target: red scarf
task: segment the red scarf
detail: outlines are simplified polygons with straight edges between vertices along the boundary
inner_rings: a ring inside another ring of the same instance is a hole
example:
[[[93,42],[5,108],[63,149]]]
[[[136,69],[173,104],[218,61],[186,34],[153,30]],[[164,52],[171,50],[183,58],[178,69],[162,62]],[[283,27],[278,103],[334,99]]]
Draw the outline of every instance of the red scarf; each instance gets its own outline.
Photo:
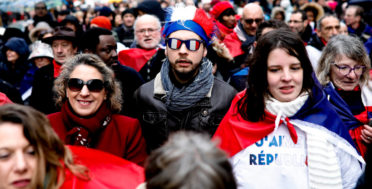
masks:
[[[75,145],[79,145],[83,146],[94,147],[93,139],[99,138],[96,135],[100,133],[102,129],[103,129],[107,126],[111,119],[110,111],[105,102],[101,106],[97,112],[93,115],[85,118],[77,115],[78,114],[74,113],[67,100],[62,107],[61,112],[62,118],[67,131],[66,144]]]
[[[123,65],[128,66],[134,69],[138,72],[142,69],[145,64],[154,56],[157,51],[157,49],[152,49],[150,50],[138,48],[133,48],[131,49],[123,50],[119,52],[118,57],[119,62]]]
[[[61,67],[62,65],[58,63],[53,59],[54,74],[54,78],[56,78],[60,75],[61,69]]]
[[[274,131],[275,127],[275,122],[276,116],[268,112],[265,112],[265,119],[261,121],[256,122],[252,122],[244,120],[241,116],[236,110],[238,100],[240,100],[245,95],[245,90],[236,95],[229,110],[223,119],[213,137],[213,139],[219,138],[223,140],[227,140],[230,142],[224,142],[220,143],[220,148],[227,152],[230,157],[258,141],[269,134]],[[285,119],[290,135],[294,143],[297,143],[297,134],[293,125],[289,122],[289,118]],[[281,119],[279,126],[284,122]]]
[[[218,28],[220,32],[220,36],[219,38],[221,41],[224,40],[225,36],[234,32],[234,29],[235,25],[233,28],[229,28],[224,25],[218,21],[216,21],[216,25]]]

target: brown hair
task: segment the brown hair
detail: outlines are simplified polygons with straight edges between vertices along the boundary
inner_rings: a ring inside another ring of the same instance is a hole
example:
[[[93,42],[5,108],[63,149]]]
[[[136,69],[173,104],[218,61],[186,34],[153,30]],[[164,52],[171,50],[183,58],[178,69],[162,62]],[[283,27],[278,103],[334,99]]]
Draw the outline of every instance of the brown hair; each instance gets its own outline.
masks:
[[[36,172],[31,181],[31,188],[57,189],[62,185],[64,178],[64,169],[67,168],[74,174],[80,178],[85,179],[89,179],[88,170],[85,166],[75,164],[72,157],[71,153],[68,148],[64,146],[62,142],[54,131],[45,115],[30,107],[16,104],[7,104],[0,107],[0,124],[7,122],[22,124],[24,135],[29,142],[34,147],[37,160],[37,165]]]

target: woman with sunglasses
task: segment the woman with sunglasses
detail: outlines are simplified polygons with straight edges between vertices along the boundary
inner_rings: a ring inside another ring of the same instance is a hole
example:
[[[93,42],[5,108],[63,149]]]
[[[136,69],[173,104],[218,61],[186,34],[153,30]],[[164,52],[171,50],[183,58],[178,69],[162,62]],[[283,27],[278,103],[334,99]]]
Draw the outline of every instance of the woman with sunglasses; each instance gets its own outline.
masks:
[[[345,35],[337,35],[330,40],[323,51],[318,65],[317,76],[325,91],[329,97],[328,98],[342,118],[350,133],[360,153],[364,157],[366,150],[366,143],[368,144],[372,142],[372,127],[367,125],[372,116],[372,97],[371,86],[368,87],[368,81],[369,77],[368,70],[370,70],[370,61],[365,51],[363,43],[358,39],[354,37]]]
[[[104,189],[125,188],[130,189],[134,188],[144,181],[143,168],[133,163],[113,155],[99,151],[83,147],[71,146],[65,146],[51,127],[47,117],[41,113],[30,107],[14,104],[0,105],[0,189],[70,189],[85,188]]]
[[[305,48],[300,37],[287,29],[277,29],[260,37],[250,62],[250,71],[248,77],[248,85],[247,89],[237,94],[228,112],[221,122],[213,138],[221,140],[220,147],[226,151],[231,157],[231,161],[239,187],[246,188],[354,188],[362,170],[359,162],[364,165],[364,161],[353,146],[353,142],[346,129],[319,86],[315,84],[313,77],[313,70]]]
[[[63,65],[63,70],[58,78],[56,79],[54,89],[56,93],[56,103],[61,106],[61,111],[48,116],[54,129],[62,140],[67,144],[84,146],[101,150],[118,156],[141,165],[147,156],[145,146],[145,142],[143,138],[141,128],[138,120],[117,114],[121,108],[121,90],[118,83],[114,79],[113,71],[96,55],[88,54],[80,54],[69,60],[69,62]]]

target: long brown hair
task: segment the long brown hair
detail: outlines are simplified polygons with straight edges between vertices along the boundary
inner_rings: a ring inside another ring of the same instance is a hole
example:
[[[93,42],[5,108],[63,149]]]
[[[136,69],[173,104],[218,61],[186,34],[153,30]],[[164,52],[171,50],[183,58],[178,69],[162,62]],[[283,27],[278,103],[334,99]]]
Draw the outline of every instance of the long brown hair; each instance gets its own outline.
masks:
[[[64,169],[67,168],[74,174],[83,179],[89,179],[88,170],[85,166],[75,164],[72,157],[70,150],[64,146],[62,142],[52,128],[46,116],[30,107],[16,104],[7,104],[0,107],[0,124],[7,122],[22,124],[24,135],[31,145],[34,147],[37,159],[36,173],[31,180],[31,188],[57,189],[62,185],[64,178]]]

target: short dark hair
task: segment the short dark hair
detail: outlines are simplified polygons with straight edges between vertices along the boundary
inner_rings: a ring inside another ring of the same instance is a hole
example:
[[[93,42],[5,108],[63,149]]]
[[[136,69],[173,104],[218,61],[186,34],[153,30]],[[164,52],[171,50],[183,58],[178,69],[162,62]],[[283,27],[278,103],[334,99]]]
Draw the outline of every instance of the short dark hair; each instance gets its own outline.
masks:
[[[44,1],[40,1],[34,4],[35,9],[38,5],[44,5],[47,10],[47,6],[45,2]]]
[[[362,7],[358,5],[349,5],[348,8],[350,8],[351,7],[356,9],[354,17],[355,16],[361,16],[363,18],[364,11],[363,7]]]
[[[317,30],[320,31],[321,31],[323,26],[322,21],[326,18],[332,17],[337,19],[339,22],[339,20],[335,15],[329,14],[325,14],[324,16],[320,18],[317,22]]]
[[[279,20],[277,20],[271,19],[273,20],[268,20],[261,23],[258,27],[256,33],[256,40],[257,42],[262,35],[262,31],[267,28],[279,29],[280,28],[285,28],[289,30],[290,30],[289,26],[284,22]]]
[[[237,13],[233,10],[235,9],[229,8],[225,10],[218,16],[217,20],[221,22],[223,21],[223,16],[237,15],[235,14]]]
[[[210,137],[199,133],[181,131],[171,135],[168,141],[161,147],[152,152],[147,160],[145,165],[146,187],[148,189],[163,188],[171,189],[192,188],[217,189],[233,189],[237,187],[233,174],[231,165],[226,155],[222,150],[218,149],[214,143],[210,141]]]
[[[307,20],[307,16],[305,11],[301,10],[296,10],[291,13],[294,14],[300,13],[301,14],[301,18],[303,22],[304,21]]]
[[[103,28],[97,27],[96,28],[92,28],[86,31],[83,35],[80,41],[80,46],[82,51],[87,50],[91,51],[92,52],[96,52],[96,48],[100,41],[99,38],[99,36],[104,35],[112,35],[112,32],[109,30]]]
[[[242,118],[249,121],[256,122],[264,118],[265,114],[264,112],[265,108],[265,98],[269,96],[267,76],[267,62],[270,52],[276,49],[282,49],[292,56],[296,57],[299,61],[303,70],[303,84],[302,91],[307,91],[311,99],[312,95],[311,90],[314,85],[314,80],[312,76],[313,72],[313,69],[302,40],[297,34],[287,29],[281,29],[283,28],[271,31],[261,37],[258,41],[252,57],[249,61],[250,67],[248,78],[248,86],[243,98],[238,101],[237,106],[238,113],[242,116]]]

